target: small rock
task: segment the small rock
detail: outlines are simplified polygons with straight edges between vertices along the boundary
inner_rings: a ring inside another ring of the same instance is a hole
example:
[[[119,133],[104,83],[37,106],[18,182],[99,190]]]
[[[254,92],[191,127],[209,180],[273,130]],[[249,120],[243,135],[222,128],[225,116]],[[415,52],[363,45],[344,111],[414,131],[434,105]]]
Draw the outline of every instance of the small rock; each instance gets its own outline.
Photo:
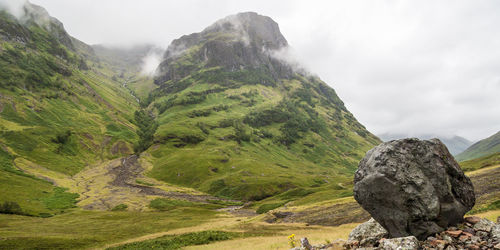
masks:
[[[472,243],[477,244],[481,242],[481,238],[477,236],[471,236],[470,239]]]
[[[448,245],[445,250],[456,250],[456,248],[454,246],[450,245]]]
[[[489,237],[489,233],[484,231],[477,231],[475,234],[483,239],[487,239]]]
[[[475,230],[471,228],[466,228],[464,229],[463,230],[463,231],[471,234],[475,234]]]
[[[448,235],[445,234],[443,237],[443,240],[447,242],[449,244],[453,243],[454,242],[453,238]]]
[[[481,219],[480,217],[475,216],[471,216],[469,217],[465,217],[464,220],[469,223],[474,224],[478,223]]]
[[[493,226],[496,224],[486,219],[483,218],[473,226],[476,231],[480,230],[478,231],[490,232]]]
[[[500,243],[496,244],[493,248],[496,250],[500,249]]]
[[[468,237],[472,237],[474,235],[472,234],[467,232],[463,232],[462,234],[468,236]]]
[[[311,250],[312,248],[312,247],[307,238],[305,237],[300,239],[301,244],[301,248],[307,250]]]
[[[364,223],[357,226],[349,235],[347,244],[350,244],[356,241],[359,242],[359,246],[364,247],[373,246],[381,239],[388,236],[388,232],[377,222],[372,218],[370,220]]]
[[[461,230],[458,230],[454,231],[446,231],[446,235],[447,234],[451,236],[456,238],[456,237],[460,236],[460,233],[461,235],[463,231]]]
[[[431,246],[432,246],[437,249],[444,249],[444,248],[446,245],[446,241],[442,240],[436,240],[429,242]]]
[[[462,235],[459,237],[459,241],[462,242],[466,242],[469,238],[470,237],[466,235]]]
[[[475,250],[479,250],[480,248],[480,247],[474,244],[470,244],[466,245],[467,250],[468,249]]]
[[[500,225],[500,216],[498,216],[496,221],[498,225],[499,223]]]
[[[415,250],[419,249],[419,242],[417,238],[413,236],[407,236],[409,237],[404,237],[388,239],[384,239],[379,246],[383,249],[388,250],[406,249],[404,250]]]
[[[490,232],[491,237],[493,240],[500,241],[500,224],[495,224],[497,225],[493,226]]]

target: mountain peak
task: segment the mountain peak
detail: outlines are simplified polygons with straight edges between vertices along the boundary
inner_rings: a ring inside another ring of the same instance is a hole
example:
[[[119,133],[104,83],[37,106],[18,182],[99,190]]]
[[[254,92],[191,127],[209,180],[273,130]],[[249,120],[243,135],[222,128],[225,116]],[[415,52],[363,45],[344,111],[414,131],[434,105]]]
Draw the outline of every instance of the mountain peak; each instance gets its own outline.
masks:
[[[237,34],[248,46],[253,42],[255,46],[263,47],[266,49],[279,49],[288,46],[288,43],[280,31],[279,26],[274,20],[269,17],[258,14],[254,12],[244,12],[229,16],[219,20],[212,25],[205,29],[202,33],[223,32],[230,32]]]
[[[203,68],[220,67],[226,71],[233,72],[244,70],[264,70],[273,78],[290,78],[293,73],[292,67],[274,56],[273,52],[287,47],[288,43],[280,31],[278,24],[269,17],[260,15],[254,12],[245,12],[226,17],[217,21],[200,32],[186,35],[174,40],[168,47],[164,55],[163,61],[158,68],[155,83],[162,84],[170,80],[176,81]]]

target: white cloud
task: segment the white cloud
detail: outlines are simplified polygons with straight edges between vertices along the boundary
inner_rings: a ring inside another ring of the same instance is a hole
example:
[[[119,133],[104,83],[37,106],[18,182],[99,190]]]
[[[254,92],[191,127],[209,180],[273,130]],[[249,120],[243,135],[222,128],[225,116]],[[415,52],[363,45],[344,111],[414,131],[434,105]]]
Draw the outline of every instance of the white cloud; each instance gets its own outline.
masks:
[[[157,51],[151,50],[143,59],[142,57],[141,74],[148,76],[154,76],[155,71],[158,66],[160,63],[162,58],[162,54]]]

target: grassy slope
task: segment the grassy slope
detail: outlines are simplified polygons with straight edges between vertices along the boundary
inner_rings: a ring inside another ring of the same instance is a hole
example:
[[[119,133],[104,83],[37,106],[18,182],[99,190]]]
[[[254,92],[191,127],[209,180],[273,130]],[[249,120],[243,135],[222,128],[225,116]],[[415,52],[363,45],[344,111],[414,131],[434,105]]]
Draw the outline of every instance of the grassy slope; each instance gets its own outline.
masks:
[[[217,72],[218,68],[202,70],[180,83],[166,83],[180,86],[187,83],[185,89],[164,95],[159,90],[154,103],[149,107],[155,107],[160,125],[155,135],[156,144],[148,151],[155,159],[151,176],[167,182],[194,187],[213,194],[247,200],[258,200],[296,187],[307,188],[314,192],[318,187],[337,186],[347,182],[354,172],[358,161],[368,149],[377,144],[378,140],[361,127],[347,110],[333,103],[336,96],[324,97],[316,90],[321,83],[318,79],[307,79],[299,76],[295,79],[279,81],[275,86],[265,86],[248,80],[244,76],[242,82],[232,81],[224,85],[228,78],[218,75],[218,80],[212,79],[210,70]],[[255,125],[259,120],[272,119],[273,115],[264,118],[266,111],[271,111],[309,121],[318,122],[321,127],[316,133],[307,127],[290,137],[295,141],[291,143],[280,143],[285,137],[283,128],[285,121],[267,122]],[[290,105],[298,109],[290,113],[286,113],[286,105]],[[258,121],[249,122],[245,120],[250,116]],[[305,91],[305,100],[299,95]],[[199,93],[205,93],[199,98]]]
[[[496,165],[500,164],[500,153],[493,153],[495,154],[488,155],[474,159],[460,162],[461,168],[465,171],[472,171],[487,167]]]
[[[49,182],[26,175],[16,169],[14,160],[22,158],[51,170],[70,175],[78,173],[84,166],[105,160],[115,158],[129,153],[136,138],[135,127],[131,122],[134,110],[139,105],[119,83],[112,80],[112,73],[106,66],[101,65],[96,61],[87,60],[90,56],[71,50],[54,40],[50,33],[37,25],[23,26],[2,11],[0,15],[2,23],[0,30],[5,36],[24,37],[24,43],[8,39],[0,40],[0,143],[3,166],[0,170],[0,190],[7,190],[0,195],[0,202],[10,201],[19,203],[24,212],[35,215],[41,213],[58,213],[58,209],[51,209],[41,201],[45,197],[58,194]],[[121,150],[117,150],[119,144],[127,146]]]
[[[500,152],[500,131],[495,134],[474,144],[461,153],[456,156],[457,161],[462,161],[469,160],[481,157]]]
[[[205,209],[193,208],[180,208],[166,212],[107,212],[85,211],[75,211],[48,218],[42,218],[0,214],[0,234],[3,238],[0,242],[0,248],[5,249],[76,249],[101,246],[108,243],[146,234],[186,227],[195,226],[215,217],[216,212]]]

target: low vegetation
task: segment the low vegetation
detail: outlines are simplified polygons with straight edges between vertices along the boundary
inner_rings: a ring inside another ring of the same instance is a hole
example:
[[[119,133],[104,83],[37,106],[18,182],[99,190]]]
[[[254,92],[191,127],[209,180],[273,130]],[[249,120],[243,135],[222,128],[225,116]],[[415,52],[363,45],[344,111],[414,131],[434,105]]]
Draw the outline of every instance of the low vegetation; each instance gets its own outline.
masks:
[[[139,140],[133,150],[138,154],[142,152],[148,148],[153,144],[154,135],[158,126],[158,125],[153,116],[146,111],[142,109],[134,113],[134,119],[136,124],[138,128],[136,132],[139,137]]]
[[[229,232],[221,231],[203,231],[199,232],[196,232],[170,236],[166,236],[152,240],[145,241],[134,243],[132,243],[117,247],[107,248],[111,250],[154,249],[179,249],[186,246],[197,245],[209,244],[214,242],[228,240],[237,238],[242,236],[242,233]]]
[[[465,161],[463,161],[459,163],[463,171],[472,171],[487,167],[493,166],[496,165],[500,165],[500,153],[495,153],[493,154],[474,159]]]

